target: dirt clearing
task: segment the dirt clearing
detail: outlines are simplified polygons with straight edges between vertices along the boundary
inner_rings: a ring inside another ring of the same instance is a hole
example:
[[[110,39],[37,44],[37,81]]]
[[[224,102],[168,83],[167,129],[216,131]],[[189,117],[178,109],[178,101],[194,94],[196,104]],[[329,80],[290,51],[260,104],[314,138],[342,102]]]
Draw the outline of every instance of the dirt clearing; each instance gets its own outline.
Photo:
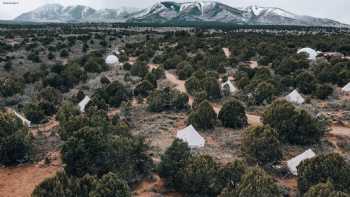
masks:
[[[47,165],[42,165],[40,161],[38,164],[27,164],[14,167],[6,168],[0,168],[0,197],[30,197],[34,189],[38,185],[47,178],[54,176],[58,171],[62,170],[62,167],[60,159],[59,154],[56,154],[55,159],[51,164]]]

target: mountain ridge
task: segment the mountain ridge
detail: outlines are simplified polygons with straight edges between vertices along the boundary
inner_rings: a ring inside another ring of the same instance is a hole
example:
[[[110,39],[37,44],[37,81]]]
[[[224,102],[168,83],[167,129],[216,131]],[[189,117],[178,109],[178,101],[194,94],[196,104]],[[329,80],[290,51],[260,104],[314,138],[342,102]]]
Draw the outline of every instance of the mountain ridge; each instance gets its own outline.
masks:
[[[319,26],[342,27],[350,27],[350,26],[331,19],[312,17],[313,16],[298,15],[280,8],[274,7],[262,7],[254,5],[242,8],[237,8],[215,1],[206,1],[186,2],[180,3],[173,1],[163,1],[157,3],[150,7],[143,9],[121,7],[117,9],[103,9],[97,10],[88,6],[78,5],[65,7],[59,4],[47,4],[31,11],[22,14],[15,18],[14,21],[35,22],[59,22],[63,23],[76,22],[123,22],[156,23],[179,22],[213,22],[234,24],[257,25],[282,25],[305,26]]]

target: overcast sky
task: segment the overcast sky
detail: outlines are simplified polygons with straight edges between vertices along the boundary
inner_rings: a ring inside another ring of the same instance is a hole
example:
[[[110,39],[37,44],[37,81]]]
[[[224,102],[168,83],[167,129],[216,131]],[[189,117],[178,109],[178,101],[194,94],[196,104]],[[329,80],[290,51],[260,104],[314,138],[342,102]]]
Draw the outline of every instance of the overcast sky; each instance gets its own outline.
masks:
[[[297,14],[308,15],[317,17],[321,17],[333,19],[350,24],[350,0],[219,0],[219,2],[225,3],[234,7],[239,7],[251,5],[279,7]],[[24,12],[29,11],[47,3],[59,3],[63,5],[76,5],[78,4],[90,6],[96,9],[107,8],[117,8],[122,6],[144,8],[160,1],[154,0],[0,0],[0,19],[12,19]],[[12,3],[17,2],[17,4],[9,4],[5,2],[10,2]],[[181,0],[178,0],[179,3]]]

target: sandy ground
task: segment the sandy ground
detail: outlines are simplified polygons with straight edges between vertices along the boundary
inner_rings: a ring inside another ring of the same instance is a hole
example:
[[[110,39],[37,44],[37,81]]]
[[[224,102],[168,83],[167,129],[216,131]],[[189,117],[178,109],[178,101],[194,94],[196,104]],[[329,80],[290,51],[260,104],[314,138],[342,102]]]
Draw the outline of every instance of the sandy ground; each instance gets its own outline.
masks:
[[[182,92],[187,93],[185,86],[185,81],[183,80],[179,80],[176,75],[169,72],[170,71],[165,71],[165,75],[167,79],[167,80],[176,85],[176,89],[177,89]]]
[[[334,152],[338,153],[339,154],[343,154],[343,152],[341,148],[339,147],[337,141],[338,143],[338,137],[340,137],[335,135],[329,134],[327,136],[327,140],[333,145],[335,149]]]
[[[148,64],[147,66],[149,71],[153,71],[151,70],[155,69],[159,67],[159,64]]]
[[[60,157],[58,153],[52,154],[55,155],[51,164],[47,165],[43,165],[41,161],[37,164],[30,164],[22,165],[14,167],[6,168],[0,168],[0,197],[30,197],[32,192],[35,188],[38,185],[47,178],[54,176],[58,171],[62,170],[62,167]]]
[[[50,134],[50,132],[49,131],[53,129],[58,127],[59,126],[59,122],[54,118],[56,117],[52,117],[47,123],[40,125],[39,126],[35,128],[31,128],[31,131],[34,137],[38,135],[38,132],[41,132],[46,135],[46,136]]]
[[[283,179],[279,178],[275,178],[275,179],[279,184],[280,185],[287,188],[291,189],[295,191],[297,191],[298,184],[297,182],[297,178],[295,177],[291,177],[293,178]],[[296,193],[295,195],[291,194],[289,195],[292,196],[296,196]]]
[[[182,195],[178,193],[172,192],[163,192],[165,187],[164,182],[165,181],[158,176],[160,175],[154,174],[154,180],[145,180],[138,185],[135,189],[133,193],[133,196],[138,197],[157,197],[161,196],[166,197],[181,197]],[[158,193],[162,193],[161,195]]]
[[[111,118],[117,114],[120,113],[120,109],[118,108],[112,108],[108,113],[108,117]]]
[[[179,80],[176,75],[169,72],[170,71],[165,71],[165,75],[167,80],[171,82],[172,84],[176,85],[175,88],[180,91],[187,94],[186,88],[185,85],[185,81],[183,80]],[[189,105],[192,106],[193,102],[193,97],[189,95]]]
[[[331,130],[330,133],[331,134],[338,136],[345,136],[350,137],[350,128],[339,126],[335,126],[333,125]]]

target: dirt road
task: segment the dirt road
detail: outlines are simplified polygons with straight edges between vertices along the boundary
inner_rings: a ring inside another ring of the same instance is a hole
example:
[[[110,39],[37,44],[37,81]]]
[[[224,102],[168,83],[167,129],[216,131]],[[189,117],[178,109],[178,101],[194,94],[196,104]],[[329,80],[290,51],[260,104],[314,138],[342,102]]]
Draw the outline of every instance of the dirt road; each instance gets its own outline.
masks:
[[[165,73],[166,79],[175,85],[176,85],[175,88],[180,91],[187,94],[186,88],[185,85],[185,81],[183,80],[179,80],[176,75],[173,74],[168,71],[165,71]],[[189,95],[188,94],[189,98],[189,105],[191,105],[192,107],[193,101],[193,97]]]

